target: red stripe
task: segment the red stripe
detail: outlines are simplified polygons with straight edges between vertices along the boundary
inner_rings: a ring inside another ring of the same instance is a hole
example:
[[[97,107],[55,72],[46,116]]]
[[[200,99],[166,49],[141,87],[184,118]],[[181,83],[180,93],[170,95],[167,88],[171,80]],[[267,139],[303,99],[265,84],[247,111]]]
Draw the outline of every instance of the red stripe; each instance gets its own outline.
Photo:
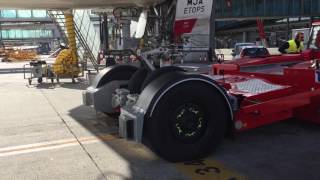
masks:
[[[181,35],[185,33],[191,33],[196,23],[197,19],[189,19],[185,20],[177,20],[175,21],[174,30],[175,35]]]
[[[262,39],[265,39],[265,36],[264,25],[261,19],[257,19],[257,23],[259,34]]]

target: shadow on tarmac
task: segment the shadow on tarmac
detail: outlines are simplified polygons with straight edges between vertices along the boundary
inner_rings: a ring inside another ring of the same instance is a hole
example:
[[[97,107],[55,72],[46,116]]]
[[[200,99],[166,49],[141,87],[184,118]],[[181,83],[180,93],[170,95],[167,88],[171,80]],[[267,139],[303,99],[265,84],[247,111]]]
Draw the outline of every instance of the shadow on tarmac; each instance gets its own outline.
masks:
[[[229,139],[225,139],[224,143],[209,157],[219,161],[227,166],[244,174],[252,179],[306,179],[319,179],[320,173],[318,170],[320,166],[320,125],[291,119],[286,121],[281,122],[237,134],[234,142]],[[123,175],[111,172],[105,172],[106,177],[112,176],[125,179],[180,179],[185,176],[168,167],[175,165],[166,162],[155,155],[147,148],[143,145],[134,143],[121,139],[113,141],[103,141],[107,146],[112,148],[115,152],[128,162],[131,174],[131,178],[123,177]],[[69,111],[69,115],[83,126],[94,134],[109,134],[118,132],[117,124],[117,120],[95,112],[92,107],[80,106]],[[168,174],[164,173],[164,169],[168,169]],[[97,177],[99,180],[105,177]]]
[[[38,89],[51,89],[62,88],[71,89],[80,90],[84,90],[89,86],[85,81],[79,80],[81,81],[77,80],[76,81],[75,83],[69,82],[62,82],[56,83],[58,82],[51,83],[50,81],[41,83],[34,84],[34,86]]]
[[[102,137],[98,135],[105,134],[112,134],[110,135],[118,134],[118,126],[117,128],[118,121],[101,113],[96,113],[93,108],[81,105],[69,111],[69,115],[98,138],[100,138],[105,145],[111,148],[123,159],[128,162],[130,170],[130,177],[125,177],[124,175],[113,172],[104,172],[104,175],[109,179],[117,178],[124,179],[185,179],[183,175],[174,169],[169,165],[170,168],[168,168],[168,163],[154,155],[148,148],[141,144],[137,144],[133,142],[129,142],[121,138],[109,141],[104,141]],[[113,167],[112,162],[109,164],[104,164],[101,166],[108,166]],[[101,177],[97,177],[98,180],[105,179],[101,174]]]

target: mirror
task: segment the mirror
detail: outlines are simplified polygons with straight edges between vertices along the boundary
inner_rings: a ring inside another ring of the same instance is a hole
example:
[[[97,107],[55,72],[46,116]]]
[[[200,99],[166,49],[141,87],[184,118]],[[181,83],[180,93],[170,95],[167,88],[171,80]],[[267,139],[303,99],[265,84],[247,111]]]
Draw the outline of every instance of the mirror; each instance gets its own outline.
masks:
[[[145,32],[147,21],[147,14],[148,16],[147,10],[144,10],[140,15],[139,20],[137,26],[136,35],[135,33],[135,38],[142,38]]]
[[[233,56],[236,56],[235,50],[233,48],[232,51],[231,55]]]

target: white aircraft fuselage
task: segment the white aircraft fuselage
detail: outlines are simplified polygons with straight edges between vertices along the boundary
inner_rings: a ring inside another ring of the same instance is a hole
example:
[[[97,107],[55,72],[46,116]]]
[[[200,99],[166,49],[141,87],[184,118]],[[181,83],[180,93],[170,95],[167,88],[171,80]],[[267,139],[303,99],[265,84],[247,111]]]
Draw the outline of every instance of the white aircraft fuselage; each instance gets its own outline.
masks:
[[[104,7],[120,7],[137,6],[146,7],[158,4],[164,1],[165,0],[0,0],[0,9],[80,9]]]

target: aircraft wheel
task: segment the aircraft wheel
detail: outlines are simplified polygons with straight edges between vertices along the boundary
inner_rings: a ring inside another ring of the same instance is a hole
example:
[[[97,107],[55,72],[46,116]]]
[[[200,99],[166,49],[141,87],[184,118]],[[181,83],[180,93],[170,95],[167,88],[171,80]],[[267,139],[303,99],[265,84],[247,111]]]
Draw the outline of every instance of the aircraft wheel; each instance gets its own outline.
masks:
[[[147,139],[150,143],[152,148],[162,157],[167,160],[174,162],[190,160],[203,157],[207,155],[215,149],[222,140],[226,132],[228,112],[226,105],[225,99],[217,89],[203,82],[197,81],[189,81],[178,85],[172,88],[163,95],[156,106],[150,119],[146,120],[145,129]]]

